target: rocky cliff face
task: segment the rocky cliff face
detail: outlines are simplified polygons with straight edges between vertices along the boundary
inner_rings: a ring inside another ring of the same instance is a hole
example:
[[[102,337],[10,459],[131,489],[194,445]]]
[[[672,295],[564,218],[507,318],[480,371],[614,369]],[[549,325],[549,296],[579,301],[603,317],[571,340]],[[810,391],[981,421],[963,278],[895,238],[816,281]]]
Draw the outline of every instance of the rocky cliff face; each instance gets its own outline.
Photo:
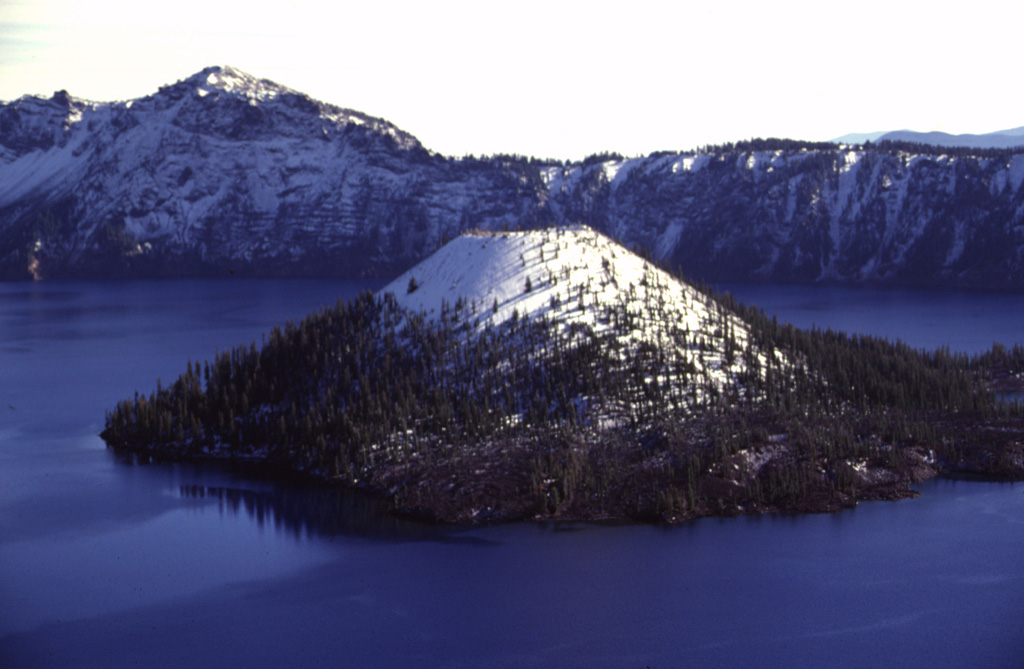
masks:
[[[579,163],[549,163],[518,157],[452,159],[426,150],[415,138],[383,120],[316,101],[300,93],[230,68],[214,67],[138,100],[111,104],[87,102],[60,92],[49,99],[26,97],[0,106],[0,273],[1,277],[248,275],[394,276],[467,229],[512,229],[583,223],[640,247],[696,276],[718,280],[868,282],[1024,290],[1024,152],[947,152],[904,145],[847,148],[774,141],[630,159],[597,156]]]
[[[144,99],[114,104],[95,104],[56,94],[52,99],[23,98],[0,108],[0,273],[9,279],[23,276],[248,274],[257,275],[358,275],[396,273],[438,246],[442,236],[470,226],[492,227],[517,223],[539,198],[498,166],[456,162],[426,151],[416,139],[383,120],[320,103],[294,91],[227,68],[211,68]]]
[[[1024,289],[1024,153],[985,156],[911,152],[892,145],[881,148],[836,148],[756,150],[736,149],[689,155],[674,154],[602,165],[604,173],[582,170],[580,180],[593,184],[583,190],[590,198],[589,223],[620,237],[648,245],[659,255],[694,275],[720,280],[824,281],[1011,289]],[[557,188],[553,199],[569,210],[581,199],[573,190]]]

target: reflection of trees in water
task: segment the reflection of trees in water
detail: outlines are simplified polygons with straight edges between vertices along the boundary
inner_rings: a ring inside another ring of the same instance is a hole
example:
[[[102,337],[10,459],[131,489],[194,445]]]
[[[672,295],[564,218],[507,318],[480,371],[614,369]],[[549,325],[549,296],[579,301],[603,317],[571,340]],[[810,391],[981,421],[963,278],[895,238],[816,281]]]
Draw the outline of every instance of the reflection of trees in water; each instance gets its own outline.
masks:
[[[273,527],[277,532],[291,534],[297,541],[312,536],[330,537],[349,535],[394,541],[430,541],[478,543],[490,543],[471,537],[459,537],[456,530],[403,519],[390,514],[388,504],[381,499],[353,490],[325,487],[281,487],[266,491],[258,491],[235,488],[192,484],[180,486],[180,495],[186,498],[216,500],[222,512],[229,511],[236,515],[245,514],[256,520],[260,528]]]
[[[223,486],[196,484],[183,484],[177,487],[182,498],[216,500],[222,513],[226,511],[238,516],[244,514],[254,519],[262,529],[269,527],[282,534],[289,534],[299,541],[307,537],[355,536],[387,541],[428,541],[483,545],[491,545],[491,541],[461,534],[466,529],[448,525],[435,525],[393,515],[389,504],[381,498],[359,490],[323,485],[305,485],[284,481],[274,482],[270,467],[228,462],[208,462],[198,464],[171,462],[149,454],[113,453],[115,460],[125,466],[164,467],[192,479],[203,471],[226,473],[230,476],[271,482],[267,490],[254,490]]]
[[[1012,391],[1010,392],[996,392],[996,399],[1007,404],[1020,403],[1024,404],[1024,392],[1016,392]]]

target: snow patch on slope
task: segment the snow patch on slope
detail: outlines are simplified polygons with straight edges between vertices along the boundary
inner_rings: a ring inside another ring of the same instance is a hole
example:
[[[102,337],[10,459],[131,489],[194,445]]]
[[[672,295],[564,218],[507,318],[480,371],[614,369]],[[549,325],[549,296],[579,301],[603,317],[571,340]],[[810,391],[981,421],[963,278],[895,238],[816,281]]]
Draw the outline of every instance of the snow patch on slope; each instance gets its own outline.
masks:
[[[699,155],[688,155],[680,156],[672,162],[672,173],[684,173],[689,172],[696,173],[703,169],[711,160],[711,156],[706,154]]]
[[[615,188],[628,178],[629,173],[636,167],[644,163],[645,159],[628,159],[606,162],[602,165],[607,181]]]

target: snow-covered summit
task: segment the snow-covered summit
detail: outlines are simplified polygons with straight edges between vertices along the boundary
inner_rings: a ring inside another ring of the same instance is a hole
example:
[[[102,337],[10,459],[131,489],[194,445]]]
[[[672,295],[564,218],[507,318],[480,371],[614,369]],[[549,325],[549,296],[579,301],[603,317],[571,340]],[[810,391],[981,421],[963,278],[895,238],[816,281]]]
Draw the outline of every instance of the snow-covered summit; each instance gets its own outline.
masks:
[[[331,139],[351,126],[357,126],[375,135],[388,137],[401,148],[419,147],[419,141],[387,121],[353,110],[316,100],[305,94],[267,79],[260,78],[228,65],[210,66],[175,83],[160,88],[155,94],[118,104],[135,113],[152,114],[145,124],[169,123],[198,134],[211,134],[234,141],[256,140],[273,142],[283,138]]]
[[[200,97],[224,95],[255,102],[265,102],[270,101],[282,95],[303,95],[297,91],[267,79],[257,77],[229,65],[216,65],[207,67],[177,82],[161,87],[154,97],[167,97],[177,100],[184,96],[194,95]]]
[[[265,101],[283,93],[299,94],[297,92],[266,79],[261,79],[230,66],[209,66],[185,81],[194,86],[199,95],[205,95],[215,91],[220,91],[236,94],[250,99]]]
[[[470,332],[518,318],[546,318],[560,330],[586,329],[623,351],[643,345],[654,346],[691,364],[693,370],[720,387],[734,382],[746,366],[738,352],[747,349],[750,340],[745,322],[722,308],[716,301],[590,228],[580,227],[511,232],[467,233],[450,242],[379,291],[393,294],[399,305],[434,318],[449,318],[469,326]]]
[[[453,240],[380,291],[394,293],[400,304],[412,310],[438,314],[445,303],[452,307],[458,300],[478,306],[479,324],[497,325],[516,315],[520,317],[538,317],[542,315],[557,321],[583,320],[591,324],[593,320],[580,315],[590,306],[613,303],[624,299],[642,301],[658,292],[668,293],[658,298],[686,303],[694,301],[698,293],[640,257],[586,226],[502,232],[471,231]],[[584,311],[578,310],[582,291]]]

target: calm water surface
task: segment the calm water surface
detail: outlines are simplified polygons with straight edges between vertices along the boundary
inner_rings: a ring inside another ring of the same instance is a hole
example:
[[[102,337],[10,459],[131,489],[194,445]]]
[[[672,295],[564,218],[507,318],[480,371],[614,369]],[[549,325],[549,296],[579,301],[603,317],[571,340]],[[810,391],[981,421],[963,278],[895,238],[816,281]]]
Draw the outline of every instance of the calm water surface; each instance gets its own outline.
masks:
[[[270,327],[376,285],[337,281],[197,281],[169,282],[0,284],[0,666],[319,666],[608,666],[757,665],[1020,666],[1024,642],[1024,485],[942,480],[921,485],[922,498],[895,503],[869,503],[841,515],[703,520],[680,527],[521,524],[484,528],[436,528],[384,517],[372,499],[328,489],[301,489],[275,484],[224,468],[121,462],[98,439],[105,411],[119,399],[176,377],[188,360],[204,360],[232,345],[257,341]],[[928,349],[942,344],[973,352],[999,341],[1024,342],[1024,310],[1019,297],[753,287],[732,292],[796,323],[877,332]]]
[[[1024,295],[908,290],[869,290],[823,286],[778,286],[759,284],[724,284],[719,288],[729,291],[744,303],[760,306],[767,314],[775,314],[782,320],[803,328],[815,327],[881,336],[891,340],[900,340],[916,348],[932,351],[948,345],[952,351],[979,353],[989,349],[996,342],[1011,346],[1016,343],[1024,343]]]

